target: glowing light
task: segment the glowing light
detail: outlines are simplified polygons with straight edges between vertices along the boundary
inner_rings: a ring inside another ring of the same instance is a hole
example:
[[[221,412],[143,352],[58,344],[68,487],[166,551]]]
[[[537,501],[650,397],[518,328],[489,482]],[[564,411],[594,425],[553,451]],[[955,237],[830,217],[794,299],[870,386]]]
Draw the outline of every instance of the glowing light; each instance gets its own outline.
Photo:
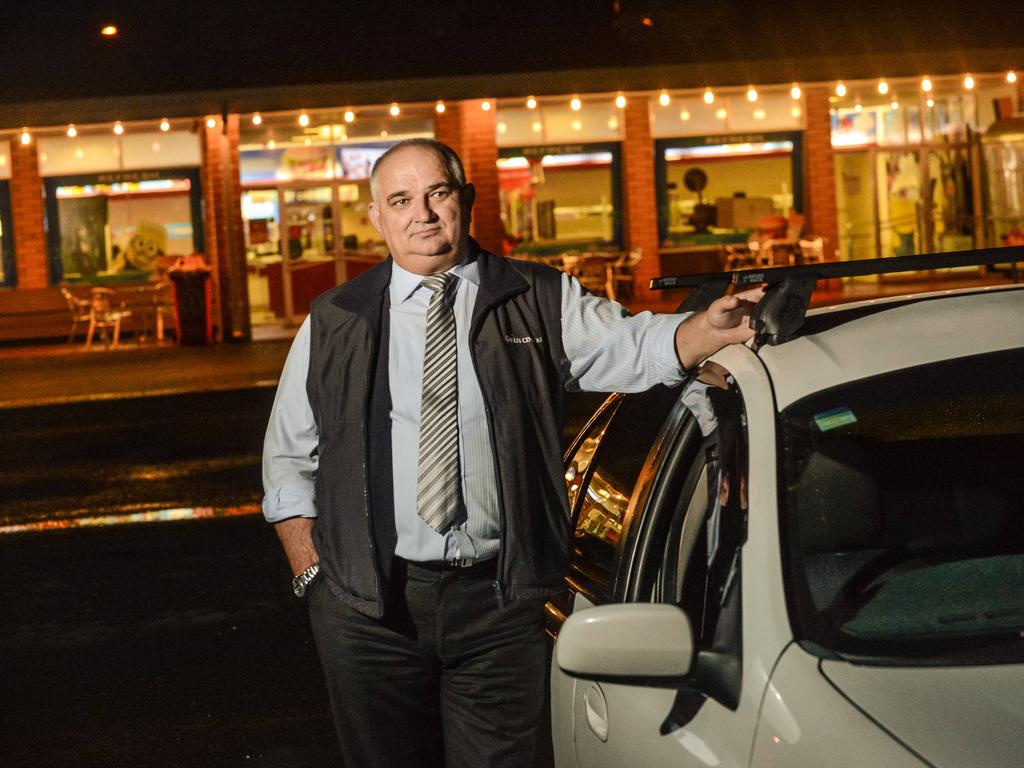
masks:
[[[836,84],[835,91],[836,95],[840,97],[845,97],[847,93],[847,89],[844,83],[840,81]]]
[[[262,116],[258,113],[254,113],[251,120],[253,125],[258,126],[262,124],[263,120]]]
[[[877,89],[879,94],[886,95],[889,91],[889,85],[885,80],[881,80],[878,84]]]
[[[526,102],[527,109],[534,110],[537,106],[537,100],[533,96],[529,96]]]
[[[206,127],[212,129],[216,127],[216,118],[211,117],[206,120]]]
[[[617,130],[619,126],[618,119],[614,116],[609,119],[607,125],[610,130]]]
[[[100,32],[102,36],[109,37],[116,37],[119,32],[118,26],[112,24],[108,24],[101,28]]]
[[[389,134],[387,130],[382,130],[380,133],[380,137],[383,138],[387,138]]]
[[[439,114],[443,114],[447,108],[442,100],[438,100],[435,106],[435,111]]]
[[[488,100],[484,100],[481,104],[481,109],[484,111],[490,111],[492,106],[491,102]]]
[[[124,132],[124,128],[123,124],[118,120],[113,127],[113,132],[118,135],[122,135]]]
[[[659,96],[659,102],[661,106],[666,107],[670,104],[671,99],[667,91],[662,90]]]
[[[800,106],[793,106],[791,109],[791,116],[794,118],[800,118],[802,114],[802,110],[801,110]]]
[[[504,122],[499,122],[497,125],[497,129],[498,133],[503,134],[507,133],[507,124]]]
[[[620,92],[615,99],[615,106],[619,109],[624,109],[627,103],[625,96]]]
[[[894,99],[891,103],[890,106],[892,110],[897,110],[901,107],[898,101]]]
[[[272,139],[268,141],[266,145],[268,149],[272,149],[276,148],[276,141]]]
[[[352,123],[355,119],[355,113],[351,110],[347,110],[344,114],[344,119],[346,123]]]
[[[935,102],[934,99],[929,97],[926,102],[927,107],[930,108],[934,107]]]
[[[719,108],[715,114],[716,118],[720,120],[725,120],[727,116],[727,110],[724,108]]]
[[[860,102],[857,102],[854,107],[854,111],[857,113],[861,113],[863,109],[863,108]]]
[[[1017,75],[1014,70],[1007,71],[1006,80],[1007,82],[1012,84],[1017,82]]]
[[[171,126],[168,120],[165,118],[161,120],[159,125],[161,132],[168,132]]]
[[[689,121],[691,118],[691,114],[688,110],[684,109],[680,111],[679,117],[681,121]]]
[[[758,93],[756,89],[752,86],[747,88],[746,97],[749,102],[756,102],[758,98]]]
[[[973,77],[969,74],[965,76],[963,82],[964,88],[968,90],[972,90],[975,85],[975,81]]]
[[[31,136],[27,129],[21,133],[20,140],[23,145],[27,145],[31,143]]]
[[[755,120],[764,120],[766,117],[766,111],[763,109],[757,109],[753,111],[753,116]]]
[[[304,145],[307,146],[311,146],[312,142],[311,138],[307,137],[304,141]]]
[[[928,78],[924,78],[921,82],[921,90],[927,93],[932,91],[933,87],[932,81]]]
[[[301,113],[298,119],[298,122],[301,127],[307,127],[310,122],[310,116],[306,113]]]
[[[570,106],[571,110],[576,111],[580,111],[582,106],[582,102],[578,96],[574,96],[570,102]]]
[[[703,97],[704,102],[709,105],[715,101],[715,96],[713,92],[710,88],[706,88]]]
[[[579,120],[573,120],[571,124],[572,130],[577,131],[582,130],[582,122]]]
[[[70,124],[67,129],[66,133],[69,138],[73,138],[77,136],[77,130],[73,124]]]
[[[393,117],[398,117],[401,112],[399,105],[396,103],[392,103],[389,109],[389,114]]]
[[[791,89],[790,93],[792,98],[795,100],[799,100],[802,95],[802,90],[798,84],[794,84]]]
[[[534,121],[531,125],[531,130],[536,133],[540,133],[542,130],[542,123],[539,121]]]

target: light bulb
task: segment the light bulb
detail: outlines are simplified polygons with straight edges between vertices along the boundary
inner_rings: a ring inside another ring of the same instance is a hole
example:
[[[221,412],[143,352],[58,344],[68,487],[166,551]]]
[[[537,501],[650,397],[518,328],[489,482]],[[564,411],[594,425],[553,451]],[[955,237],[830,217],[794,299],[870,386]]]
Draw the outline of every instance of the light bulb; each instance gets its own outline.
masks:
[[[310,122],[310,116],[306,113],[301,113],[298,119],[298,122],[301,127],[307,127]]]
[[[537,100],[533,96],[529,96],[526,102],[527,109],[534,110],[537,106]]]
[[[66,133],[69,138],[73,138],[77,136],[77,130],[73,124],[70,124],[67,129]]]
[[[671,99],[667,91],[663,90],[659,96],[659,102],[661,106],[666,107],[670,104]]]
[[[252,125],[258,126],[262,124],[263,120],[262,116],[258,113],[254,113],[252,117]]]
[[[835,92],[837,96],[841,97],[845,97],[847,93],[847,89],[844,83],[838,82],[835,88]]]
[[[752,86],[748,88],[746,93],[746,97],[749,102],[756,102],[758,98],[758,93],[756,89]]]
[[[399,105],[396,103],[392,103],[389,109],[389,114],[393,117],[398,117],[401,111]]]
[[[713,92],[710,88],[707,88],[703,95],[703,99],[706,104],[712,104],[715,100],[715,96]]]
[[[885,80],[881,80],[878,84],[877,89],[879,94],[884,95],[888,93],[889,89],[889,85]]]
[[[627,102],[624,95],[620,93],[617,96],[615,100],[615,106],[620,109],[625,108]]]
[[[438,100],[435,105],[435,109],[438,114],[443,114],[447,108],[442,100]]]
[[[124,128],[121,122],[117,121],[113,127],[113,132],[118,135],[124,134]]]
[[[159,126],[162,132],[166,132],[170,130],[170,125],[169,121],[165,118],[161,122]]]
[[[796,100],[800,99],[802,95],[802,90],[798,84],[794,84],[791,89],[790,93],[792,98]]]

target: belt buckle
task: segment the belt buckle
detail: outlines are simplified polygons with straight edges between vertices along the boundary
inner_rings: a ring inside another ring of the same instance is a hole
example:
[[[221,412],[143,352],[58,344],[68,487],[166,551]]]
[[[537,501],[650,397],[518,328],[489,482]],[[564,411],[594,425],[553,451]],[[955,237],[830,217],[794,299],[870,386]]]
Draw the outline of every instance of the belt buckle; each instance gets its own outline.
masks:
[[[450,561],[450,565],[454,568],[468,568],[475,564],[475,560],[470,558],[464,558],[460,559],[456,558]]]

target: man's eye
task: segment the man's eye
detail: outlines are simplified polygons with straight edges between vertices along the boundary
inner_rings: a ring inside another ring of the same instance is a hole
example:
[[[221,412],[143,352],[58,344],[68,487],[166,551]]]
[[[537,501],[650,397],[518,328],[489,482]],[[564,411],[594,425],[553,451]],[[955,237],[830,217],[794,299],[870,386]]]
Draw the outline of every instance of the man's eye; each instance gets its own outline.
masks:
[[[433,192],[432,195],[435,198],[439,199],[447,197],[450,193],[450,191],[446,189],[438,189]]]
[[[400,198],[392,200],[392,205],[395,207],[402,207],[408,203],[408,198]]]

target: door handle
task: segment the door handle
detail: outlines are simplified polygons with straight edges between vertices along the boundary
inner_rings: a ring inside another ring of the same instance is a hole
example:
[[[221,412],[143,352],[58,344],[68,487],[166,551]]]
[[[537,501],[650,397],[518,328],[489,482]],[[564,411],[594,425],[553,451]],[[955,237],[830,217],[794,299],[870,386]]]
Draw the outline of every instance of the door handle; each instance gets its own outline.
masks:
[[[607,742],[609,730],[606,698],[599,684],[591,683],[585,695],[585,703],[588,726],[601,742]]]

